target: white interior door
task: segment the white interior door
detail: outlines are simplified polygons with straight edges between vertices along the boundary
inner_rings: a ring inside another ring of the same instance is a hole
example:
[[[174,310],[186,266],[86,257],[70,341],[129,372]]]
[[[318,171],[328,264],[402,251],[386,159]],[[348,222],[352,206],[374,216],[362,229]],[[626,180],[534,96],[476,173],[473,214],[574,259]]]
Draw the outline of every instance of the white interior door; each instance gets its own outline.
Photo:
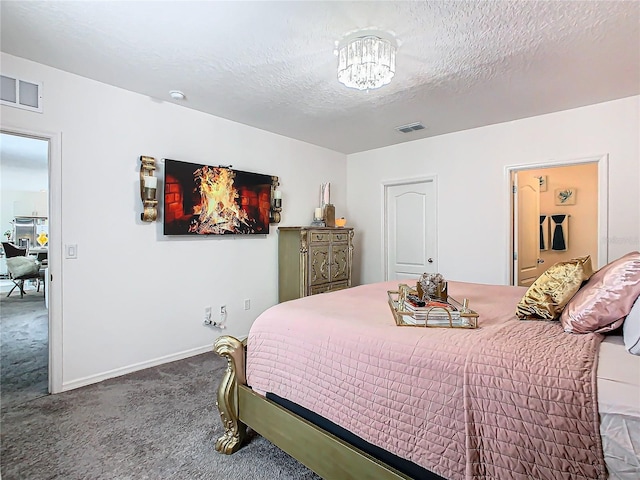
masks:
[[[540,257],[540,212],[539,179],[531,175],[516,175],[516,208],[517,216],[515,220],[516,256],[517,267],[516,272],[517,276],[516,284],[522,286],[530,286],[541,273],[540,265],[542,261]]]
[[[436,211],[435,184],[434,179],[419,182],[390,185],[385,185],[385,226],[386,280],[416,279],[425,272],[430,273],[437,272],[436,241]]]

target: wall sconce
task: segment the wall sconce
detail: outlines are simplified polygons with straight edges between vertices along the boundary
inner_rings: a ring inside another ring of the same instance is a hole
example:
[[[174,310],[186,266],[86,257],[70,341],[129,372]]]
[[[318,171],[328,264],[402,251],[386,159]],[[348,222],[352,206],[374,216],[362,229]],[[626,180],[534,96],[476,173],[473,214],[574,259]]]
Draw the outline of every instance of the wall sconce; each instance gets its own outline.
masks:
[[[277,188],[279,185],[279,180],[277,176],[272,176],[271,195],[271,207],[269,217],[270,223],[278,223],[281,221],[282,201],[281,191],[277,190]]]
[[[157,177],[153,176],[153,173],[156,169],[154,157],[142,156],[140,158],[141,163],[140,170],[140,187],[141,199],[144,207],[144,211],[141,215],[141,220],[145,222],[154,222],[157,218],[157,206],[158,202],[156,198],[157,192]]]

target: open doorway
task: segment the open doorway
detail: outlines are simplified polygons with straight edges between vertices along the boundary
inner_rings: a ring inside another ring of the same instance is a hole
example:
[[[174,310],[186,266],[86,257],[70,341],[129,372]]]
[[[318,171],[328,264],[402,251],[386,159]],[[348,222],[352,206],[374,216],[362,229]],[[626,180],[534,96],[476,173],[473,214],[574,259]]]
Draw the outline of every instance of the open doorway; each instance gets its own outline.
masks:
[[[49,140],[5,133],[0,134],[0,169],[1,173],[0,192],[0,231],[3,235],[2,241],[8,243],[7,250],[14,244],[20,249],[10,253],[3,248],[0,260],[0,394],[3,408],[25,402],[49,393],[49,319],[48,296],[49,228]],[[21,282],[22,292],[20,287],[16,287],[15,274],[11,267],[16,263],[6,257],[13,255],[35,261],[38,268],[38,274]]]
[[[591,255],[593,268],[597,269],[607,263],[607,200],[608,184],[606,155],[556,164],[552,163],[532,166],[512,167],[508,169],[513,193],[511,204],[511,285],[529,286],[549,267],[555,263],[586,255]]]

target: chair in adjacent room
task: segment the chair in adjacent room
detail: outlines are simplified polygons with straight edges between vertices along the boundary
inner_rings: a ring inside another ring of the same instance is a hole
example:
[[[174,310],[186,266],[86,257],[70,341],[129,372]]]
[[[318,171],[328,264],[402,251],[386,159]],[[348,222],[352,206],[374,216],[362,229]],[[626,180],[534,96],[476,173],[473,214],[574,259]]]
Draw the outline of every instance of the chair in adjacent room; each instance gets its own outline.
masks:
[[[13,288],[9,292],[7,296],[8,298],[17,287],[20,291],[20,297],[23,298],[25,293],[24,288],[24,282],[27,280],[36,280],[37,284],[37,291],[40,292],[40,282],[42,278],[40,264],[35,258],[27,256],[27,250],[16,246],[8,242],[1,242],[6,256],[7,268],[10,278],[14,284]]]
[[[6,257],[9,258],[21,256],[26,256],[28,252],[26,248],[19,247],[9,242],[2,242],[2,246]]]

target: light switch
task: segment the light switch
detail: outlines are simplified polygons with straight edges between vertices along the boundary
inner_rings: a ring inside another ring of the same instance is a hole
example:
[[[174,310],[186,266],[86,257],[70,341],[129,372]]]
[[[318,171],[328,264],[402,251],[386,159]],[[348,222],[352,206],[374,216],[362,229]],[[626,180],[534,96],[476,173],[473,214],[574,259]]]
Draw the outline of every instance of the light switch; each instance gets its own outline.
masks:
[[[65,247],[65,257],[68,259],[77,259],[78,255],[78,249],[77,244],[66,244]]]

